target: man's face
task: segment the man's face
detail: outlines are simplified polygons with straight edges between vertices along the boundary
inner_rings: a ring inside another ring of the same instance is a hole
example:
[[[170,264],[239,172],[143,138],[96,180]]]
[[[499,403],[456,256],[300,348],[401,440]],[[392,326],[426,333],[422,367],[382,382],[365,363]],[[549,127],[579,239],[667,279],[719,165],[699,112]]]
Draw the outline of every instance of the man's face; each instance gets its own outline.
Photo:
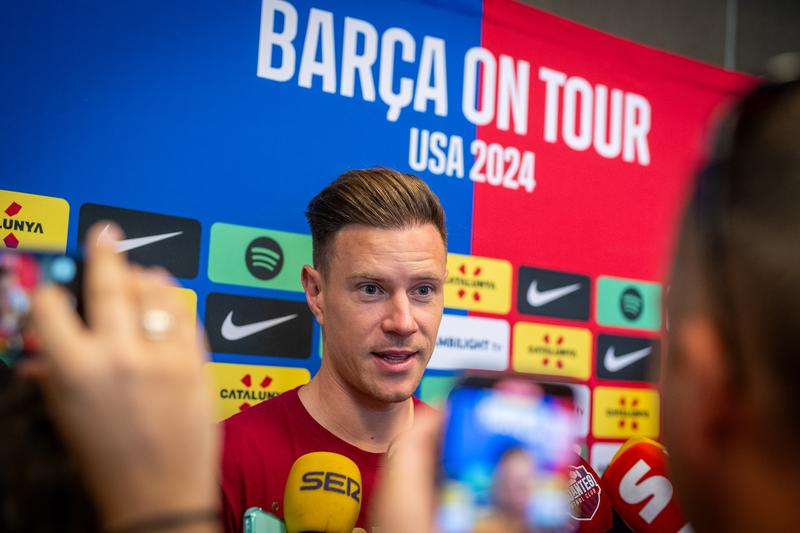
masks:
[[[409,398],[417,387],[433,351],[443,310],[443,287],[446,275],[446,250],[439,232],[432,224],[399,229],[381,229],[358,225],[346,226],[334,236],[325,276],[321,278],[318,319],[322,325],[324,337],[324,365],[329,364],[335,378],[347,389],[381,402],[398,402]]]

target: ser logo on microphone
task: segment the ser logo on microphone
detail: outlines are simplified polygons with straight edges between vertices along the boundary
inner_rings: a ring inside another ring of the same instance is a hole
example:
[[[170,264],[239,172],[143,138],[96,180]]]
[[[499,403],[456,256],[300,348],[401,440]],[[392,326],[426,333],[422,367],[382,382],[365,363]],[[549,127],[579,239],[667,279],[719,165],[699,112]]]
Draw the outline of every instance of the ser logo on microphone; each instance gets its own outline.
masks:
[[[310,471],[303,474],[301,479],[302,483],[300,487],[300,491],[309,491],[320,490],[347,495],[360,504],[361,488],[360,483],[356,480],[348,476],[334,472],[314,471]]]

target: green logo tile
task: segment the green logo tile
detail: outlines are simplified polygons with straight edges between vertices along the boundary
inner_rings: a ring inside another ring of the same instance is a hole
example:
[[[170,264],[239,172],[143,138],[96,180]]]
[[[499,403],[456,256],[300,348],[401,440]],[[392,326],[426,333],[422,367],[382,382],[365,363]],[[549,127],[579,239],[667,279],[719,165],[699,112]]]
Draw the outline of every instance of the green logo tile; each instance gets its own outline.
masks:
[[[445,376],[424,376],[418,390],[418,395],[421,400],[438,409],[444,409],[448,395],[453,388],[458,382],[459,378],[454,376],[453,377]]]
[[[303,292],[301,281],[301,270],[304,264],[312,264],[312,240],[310,235],[219,223],[212,225],[209,259],[208,276],[212,282]]]
[[[597,282],[596,313],[596,321],[603,325],[658,331],[661,329],[661,299],[662,289],[659,283],[600,276]]]

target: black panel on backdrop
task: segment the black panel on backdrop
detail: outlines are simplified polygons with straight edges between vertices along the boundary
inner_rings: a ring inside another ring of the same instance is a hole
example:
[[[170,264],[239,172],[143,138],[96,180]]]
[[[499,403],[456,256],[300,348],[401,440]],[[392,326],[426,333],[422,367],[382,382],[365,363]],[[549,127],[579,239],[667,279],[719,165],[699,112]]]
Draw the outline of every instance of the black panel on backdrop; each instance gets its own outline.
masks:
[[[205,326],[212,352],[297,358],[307,358],[311,355],[313,318],[306,301],[293,301],[216,293],[212,293],[207,296],[205,311]]]
[[[568,273],[523,266],[519,268],[517,298],[517,306],[520,313],[547,317],[568,319],[585,321],[589,319],[591,286],[589,276]]]
[[[98,221],[112,221],[122,228],[126,237],[118,243],[118,247],[127,253],[131,261],[147,266],[161,266],[177,278],[195,278],[198,272],[201,232],[201,226],[198,220],[88,203],[81,205],[78,228],[78,241],[83,245],[89,228]]]
[[[600,334],[597,338],[596,362],[597,374],[599,378],[618,380],[626,380],[648,382],[654,382],[658,380],[660,357],[660,342],[656,339],[620,336],[607,334]]]

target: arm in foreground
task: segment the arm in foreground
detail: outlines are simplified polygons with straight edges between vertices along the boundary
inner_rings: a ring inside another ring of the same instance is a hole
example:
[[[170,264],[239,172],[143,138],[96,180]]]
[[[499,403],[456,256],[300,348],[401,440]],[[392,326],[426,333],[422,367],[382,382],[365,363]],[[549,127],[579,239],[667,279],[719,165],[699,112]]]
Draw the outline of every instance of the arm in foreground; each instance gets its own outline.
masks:
[[[373,522],[381,524],[381,530],[390,533],[435,533],[436,488],[435,483],[436,471],[439,458],[439,444],[442,428],[441,414],[431,409],[416,411],[413,428],[399,436],[389,449],[385,466],[378,484],[373,512],[376,518]]]
[[[80,467],[87,486],[96,503],[104,528],[112,532],[154,531],[218,532],[218,492],[216,477],[219,458],[219,431],[213,422],[210,390],[204,368],[205,351],[193,319],[164,272],[131,267],[115,250],[113,240],[123,236],[112,226],[103,239],[98,225],[89,234],[86,243],[98,243],[88,251],[85,282],[85,307],[88,326],[83,324],[69,304],[67,295],[57,287],[42,287],[34,297],[32,309],[33,327],[41,342],[41,353],[24,364],[20,371],[40,384],[51,416]],[[144,322],[149,317],[162,319],[161,335],[155,336]]]

